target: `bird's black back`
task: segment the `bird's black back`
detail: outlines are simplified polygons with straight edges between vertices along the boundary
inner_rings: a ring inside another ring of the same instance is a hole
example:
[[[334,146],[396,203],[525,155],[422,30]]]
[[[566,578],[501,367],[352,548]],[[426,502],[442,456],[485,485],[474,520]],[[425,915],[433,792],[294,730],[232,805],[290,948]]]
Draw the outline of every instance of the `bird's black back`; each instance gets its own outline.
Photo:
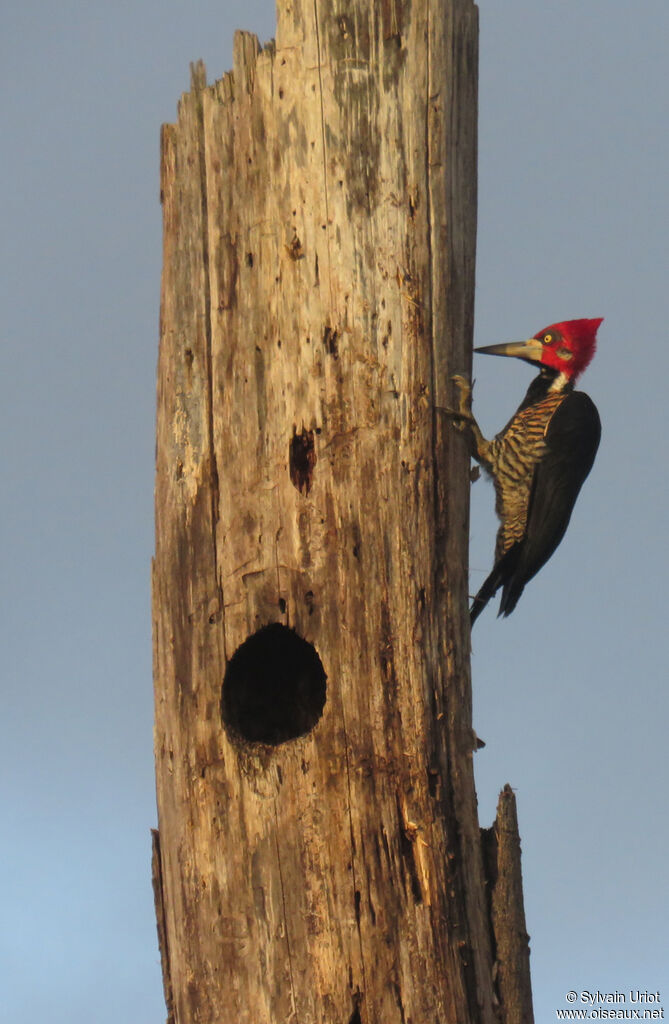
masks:
[[[548,425],[546,436],[547,452],[535,469],[530,496],[525,534],[499,559],[474,600],[471,611],[472,623],[499,587],[503,587],[499,613],[506,616],[514,609],[526,584],[550,558],[564,536],[578,494],[592,467],[601,436],[600,418],[594,403],[584,392],[570,391],[555,411]],[[518,412],[546,396],[546,383],[541,374],[531,386]]]

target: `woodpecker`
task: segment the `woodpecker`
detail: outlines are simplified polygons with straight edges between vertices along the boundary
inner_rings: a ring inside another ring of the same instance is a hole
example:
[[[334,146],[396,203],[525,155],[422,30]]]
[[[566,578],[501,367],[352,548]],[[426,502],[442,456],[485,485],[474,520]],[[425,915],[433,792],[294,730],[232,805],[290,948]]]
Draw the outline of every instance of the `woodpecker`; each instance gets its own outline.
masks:
[[[456,425],[468,435],[472,457],[492,476],[496,493],[496,511],[500,520],[493,569],[474,598],[470,613],[472,624],[499,588],[503,587],[499,615],[507,616],[513,611],[528,581],[538,572],[554,552],[564,536],[578,494],[591,469],[599,444],[601,432],[600,418],[594,403],[585,393],[573,390],[576,380],[594,357],[597,329],[604,318],[571,320],[551,325],[525,341],[500,344],[474,349],[478,353],[515,357],[541,367],[515,414],[493,441],[486,440],[471,412],[471,385],[462,376],[453,378],[459,392],[459,408],[455,415]]]

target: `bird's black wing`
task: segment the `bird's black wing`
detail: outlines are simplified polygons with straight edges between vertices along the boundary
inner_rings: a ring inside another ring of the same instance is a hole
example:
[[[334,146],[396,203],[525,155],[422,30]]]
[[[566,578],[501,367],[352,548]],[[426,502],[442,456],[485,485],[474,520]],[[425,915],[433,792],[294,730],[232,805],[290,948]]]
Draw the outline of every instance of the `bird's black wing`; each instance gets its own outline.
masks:
[[[550,421],[546,435],[547,453],[538,465],[534,477],[530,498],[526,531],[513,564],[512,572],[505,581],[500,607],[500,614],[507,615],[513,610],[525,585],[541,568],[554,552],[564,535],[578,494],[592,467],[601,436],[601,423],[596,407],[590,398],[582,392],[572,392],[561,403]]]

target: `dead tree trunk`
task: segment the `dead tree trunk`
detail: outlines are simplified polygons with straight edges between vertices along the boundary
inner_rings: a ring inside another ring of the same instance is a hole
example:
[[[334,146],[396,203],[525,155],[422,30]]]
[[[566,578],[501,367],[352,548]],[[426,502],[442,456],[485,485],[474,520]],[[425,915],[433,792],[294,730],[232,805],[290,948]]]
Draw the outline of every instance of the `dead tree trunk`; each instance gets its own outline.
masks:
[[[154,879],[167,1004],[175,1024],[427,1024],[432,1021],[489,1024],[498,1019],[493,978],[494,947],[473,784],[467,593],[468,455],[440,409],[451,399],[450,374],[470,369],[475,247],[477,11],[471,0],[279,0],[277,41],[261,51],[254,36],[236,35],[233,72],[208,88],[201,64],[162,139],[164,246],[158,396],[155,557],[153,579],[156,720],[155,737],[160,840],[155,836]]]

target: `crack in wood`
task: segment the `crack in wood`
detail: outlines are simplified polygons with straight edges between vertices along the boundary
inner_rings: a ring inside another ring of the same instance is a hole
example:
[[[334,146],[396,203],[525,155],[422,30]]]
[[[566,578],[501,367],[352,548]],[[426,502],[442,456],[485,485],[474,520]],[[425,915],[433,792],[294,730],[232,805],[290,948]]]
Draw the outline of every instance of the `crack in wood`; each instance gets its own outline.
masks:
[[[159,830],[151,828],[152,846],[152,880],[157,931],[160,956],[164,995],[167,1012],[167,1024],[174,1024],[175,1018],[173,989],[171,976],[166,917],[166,904],[163,888],[163,878]]]

